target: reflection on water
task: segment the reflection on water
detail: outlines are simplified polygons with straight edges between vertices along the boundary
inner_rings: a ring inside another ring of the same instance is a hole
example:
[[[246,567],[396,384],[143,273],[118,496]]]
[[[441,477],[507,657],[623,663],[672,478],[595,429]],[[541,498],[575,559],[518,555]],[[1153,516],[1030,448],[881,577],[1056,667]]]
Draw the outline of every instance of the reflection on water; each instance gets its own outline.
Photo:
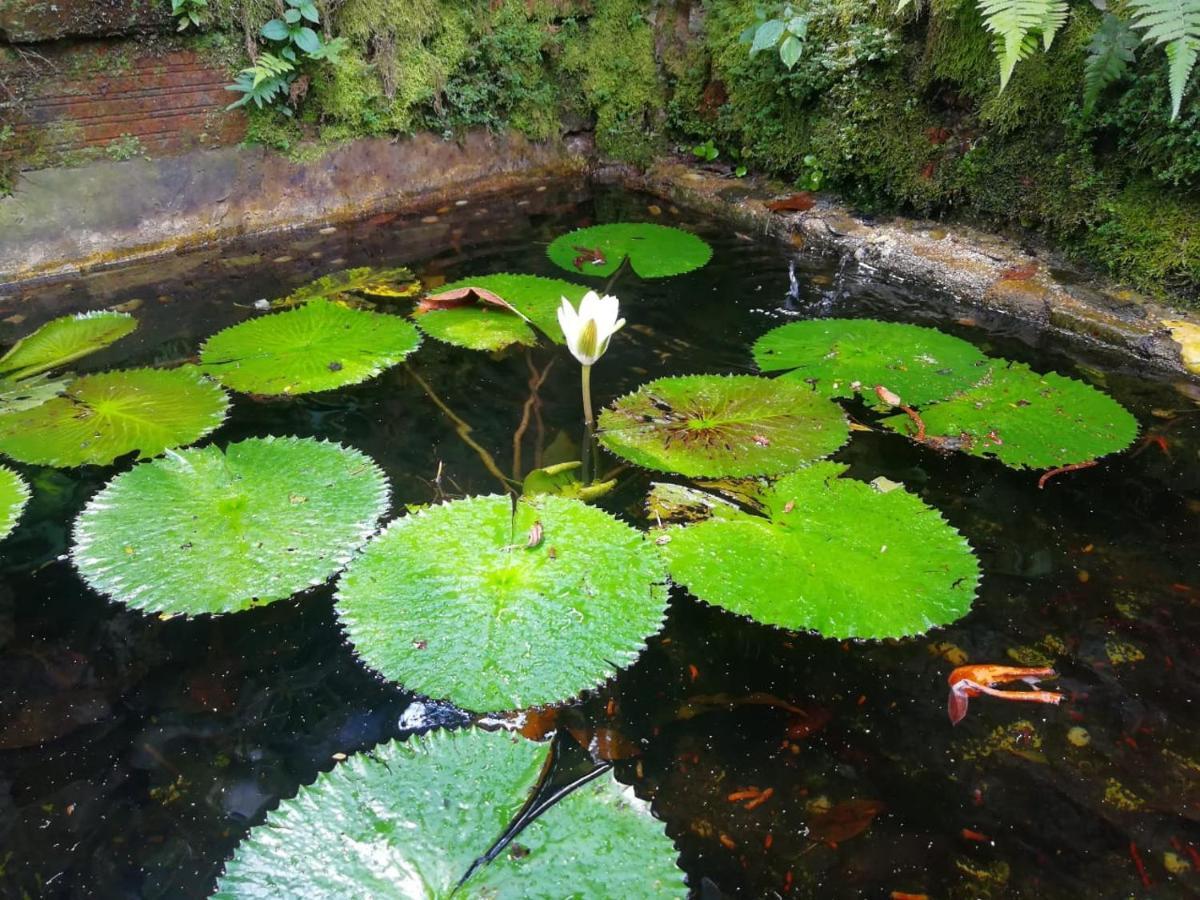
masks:
[[[1036,489],[1036,476],[965,456],[942,457],[891,434],[860,432],[838,455],[855,477],[899,480],[941,511],[975,546],[986,574],[972,614],[925,638],[861,645],[775,631],[705,606],[677,590],[666,628],[634,667],[571,710],[568,720],[620,750],[617,769],[665,818],[697,896],[1128,897],[1200,894],[1200,415],[1194,393],[996,315],[966,310],[926,288],[889,286],[853,262],[800,257],[667,207],[656,220],[698,229],[717,249],[709,267],[679,278],[644,283],[626,272],[614,287],[629,323],[594,373],[597,403],[665,374],[750,371],[749,343],[788,316],[870,316],[937,326],[1001,354],[1098,384],[1127,405],[1143,422],[1145,439],[1127,454]],[[414,697],[367,674],[338,633],[328,589],[229,618],[163,621],[120,609],[84,588],[65,559],[73,516],[118,467],[70,472],[19,466],[36,492],[20,529],[0,547],[0,895],[60,897],[204,897],[236,841],[276,802],[345,755],[399,734]],[[0,298],[5,341],[60,313],[128,303],[142,324],[134,336],[87,360],[81,369],[184,361],[216,329],[254,315],[253,305],[330,271],[356,265],[408,265],[432,281],[501,270],[560,275],[543,256],[549,239],[579,224],[654,217],[645,199],[606,191],[593,196],[558,186],[525,199],[492,196],[411,219],[385,215],[329,233],[301,232],[40,285]],[[395,507],[500,487],[404,366],[370,383],[327,394],[266,403],[239,395],[217,442],[269,434],[317,435],[351,444],[376,458],[393,483]],[[531,383],[563,349],[492,356],[427,342],[412,359],[413,372],[472,426],[471,436],[509,472]],[[1056,666],[1067,699],[1059,708],[977,700],[957,729],[946,718],[947,673],[962,661]],[[552,367],[519,442],[524,467],[578,457],[578,380],[565,357]],[[604,506],[637,522],[648,478],[630,470]],[[455,711],[429,706],[421,716],[454,723]]]

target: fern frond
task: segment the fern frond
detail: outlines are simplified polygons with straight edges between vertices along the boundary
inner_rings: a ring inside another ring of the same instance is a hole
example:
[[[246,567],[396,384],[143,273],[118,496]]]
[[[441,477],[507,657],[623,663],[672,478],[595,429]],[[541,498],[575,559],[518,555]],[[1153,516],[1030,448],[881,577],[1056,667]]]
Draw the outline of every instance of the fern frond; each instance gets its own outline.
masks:
[[[1007,85],[1016,64],[1031,53],[1035,45],[1033,38],[1040,36],[1048,49],[1054,36],[1067,19],[1067,0],[978,0],[978,8],[984,19],[985,27],[995,35],[996,52],[1000,63],[1001,91]],[[1184,2],[1200,2],[1200,0],[1184,0]]]
[[[1200,56],[1200,0],[1128,0],[1133,14],[1133,27],[1144,30],[1143,41],[1166,45],[1173,120],[1178,118],[1189,77]]]
[[[1085,65],[1083,105],[1083,112],[1085,116],[1091,113],[1101,93],[1106,87],[1124,76],[1129,66],[1135,59],[1135,50],[1140,40],[1126,21],[1107,12],[1091,40]]]

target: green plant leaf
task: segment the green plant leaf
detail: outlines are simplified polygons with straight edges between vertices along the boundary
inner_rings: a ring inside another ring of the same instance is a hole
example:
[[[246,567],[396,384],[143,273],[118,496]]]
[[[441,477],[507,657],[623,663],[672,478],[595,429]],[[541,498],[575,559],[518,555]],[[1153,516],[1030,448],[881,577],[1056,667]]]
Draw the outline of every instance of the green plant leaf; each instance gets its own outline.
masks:
[[[832,463],[821,463],[785,476],[760,494],[765,515],[756,515],[718,504],[713,515],[697,524],[668,527],[657,540],[673,579],[702,600],[763,623],[791,630],[810,630],[832,638],[886,638],[913,635],[957,620],[969,611],[979,578],[979,566],[967,542],[932,509],[908,491],[896,489],[883,493],[864,483],[838,477],[847,467]]]
[[[359,267],[327,274],[297,289],[283,299],[272,302],[272,306],[294,306],[317,298],[333,300],[353,295],[361,295],[378,298],[405,298],[417,296],[421,291],[421,283],[409,268],[401,267],[382,269],[370,267]]]
[[[661,562],[640,532],[579,500],[543,495],[514,502],[506,496],[473,497],[429,508],[397,520],[352,563],[339,582],[336,607],[350,640],[368,667],[412,690],[477,711],[514,709],[563,701],[603,682],[637,657],[647,638],[661,627],[666,601]]]
[[[918,405],[949,396],[973,385],[986,375],[986,356],[970,343],[931,328],[863,319],[822,319],[787,323],[768,332],[755,342],[752,352],[757,365],[764,372],[788,371],[784,378],[802,381],[824,396],[846,398],[860,393],[868,403],[882,405],[872,388],[881,384],[899,396],[906,405]]]
[[[72,377],[53,377],[44,374],[13,381],[0,379],[0,415],[34,408],[63,392],[71,381]]]
[[[264,395],[300,394],[333,389],[365,381],[403,360],[420,345],[420,334],[410,322],[398,316],[346,308],[322,299],[315,299],[297,308],[252,319],[229,328],[209,338],[201,350],[201,369],[235,390]]]
[[[1134,60],[1139,39],[1126,20],[1107,12],[1091,39],[1085,66],[1083,114],[1090,115],[1103,90],[1109,85],[1123,77]]]
[[[577,308],[588,287],[564,280],[522,274],[502,273],[468,277],[437,288],[440,294],[468,287],[475,287],[490,291],[502,298],[555,343],[564,344],[565,340],[557,320],[557,311],[564,296]],[[433,337],[445,340],[437,331],[449,331],[437,319],[447,312],[470,312],[471,316],[460,316],[456,321],[461,324],[468,319],[480,319],[481,324],[476,326],[484,335],[494,327],[506,328],[513,334],[521,333],[511,321],[496,317],[494,313],[484,313],[481,307],[459,307],[455,310],[438,310],[418,315],[415,321]],[[532,344],[535,340],[523,340],[513,342]]]
[[[605,277],[616,271],[627,257],[634,272],[641,278],[660,278],[682,274],[704,266],[712,257],[712,248],[698,236],[677,228],[650,223],[613,223],[582,228],[556,238],[547,249],[548,257],[559,267],[575,274]]]
[[[314,439],[268,437],[233,443],[223,452],[214,445],[175,452],[116,476],[93,498],[77,519],[72,557],[84,580],[94,589],[136,609],[155,613],[195,615],[233,612],[269,603],[322,583],[342,568],[373,532],[389,504],[387,479],[369,457],[357,451]]]
[[[799,60],[803,52],[803,44],[800,39],[793,35],[789,35],[782,43],[779,50],[780,58],[787,69],[792,69]]]
[[[921,409],[928,440],[981,457],[992,457],[1013,468],[1049,468],[1089,461],[1124,449],[1138,436],[1138,421],[1114,399],[1089,385],[1052,373],[1041,375],[1023,364],[996,360],[982,383],[950,399]],[[911,434],[915,424],[905,415],[886,418],[882,423],[900,433]]]
[[[14,529],[29,498],[29,488],[16,472],[0,464],[0,541],[8,536]]]
[[[0,378],[15,380],[22,379],[54,369],[60,369],[67,364],[101,349],[132,332],[137,326],[136,319],[125,313],[106,311],[96,311],[54,319],[15,343],[0,359]]]
[[[448,898],[474,862],[507,827],[536,786],[549,748],[514,736],[472,729],[458,732],[439,731],[403,742],[393,741],[352,757],[279,806],[239,845],[218,884],[215,900],[273,900],[280,897],[332,900],[354,897]],[[547,900],[569,897],[658,898],[686,895],[673,844],[642,803],[606,775],[554,805],[517,835],[513,848],[479,870],[455,896]]]
[[[154,456],[168,449],[192,443],[216,429],[225,418],[229,402],[225,391],[190,368],[166,370],[144,368],[109,372],[79,377],[66,386],[65,393],[32,408],[0,415],[0,452],[21,462],[59,467],[73,467],[87,464],[106,465],[133,451],[139,459]]]
[[[759,26],[750,49],[750,55],[755,55],[759,52],[774,47],[784,32],[787,23],[779,19],[769,19]]]
[[[570,461],[532,470],[525,478],[522,487],[522,495],[528,497],[540,494],[551,494],[559,496],[575,498],[590,502],[606,495],[616,487],[617,481],[613,480],[584,485],[580,478],[582,461]]]
[[[482,305],[474,305],[448,309],[442,309],[414,314],[413,319],[423,332],[434,338],[449,344],[471,350],[496,351],[515,344],[533,346],[537,344],[537,336],[524,319],[510,311]]]
[[[839,407],[803,384],[754,376],[703,376],[668,377],[648,383],[601,412],[599,420],[600,440],[606,450],[643,467],[691,476],[737,476],[778,474],[835,452],[850,436],[845,415]]]
[[[272,19],[263,25],[260,31],[261,35],[269,40],[279,41],[288,39],[289,31],[286,23],[280,19]]]

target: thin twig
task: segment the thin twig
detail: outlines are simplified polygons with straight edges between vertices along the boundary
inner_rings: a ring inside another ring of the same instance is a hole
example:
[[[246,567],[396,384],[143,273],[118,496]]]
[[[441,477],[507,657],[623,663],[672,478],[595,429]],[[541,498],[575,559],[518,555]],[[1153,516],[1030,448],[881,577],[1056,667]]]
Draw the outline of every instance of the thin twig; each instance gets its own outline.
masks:
[[[531,372],[529,382],[530,394],[524,404],[522,418],[513,436],[513,478],[516,482],[522,479],[522,446],[524,436],[535,408],[540,411],[540,397],[538,393],[555,361],[553,357],[539,374],[533,363],[531,354],[527,349],[526,354],[527,366]]]
[[[438,407],[454,424],[456,432],[463,441],[476,452],[487,470],[498,479],[506,492],[515,492],[510,481],[499,468],[491,454],[469,435],[473,428],[460,417],[436,394],[432,388],[409,364],[404,364],[409,373]]]

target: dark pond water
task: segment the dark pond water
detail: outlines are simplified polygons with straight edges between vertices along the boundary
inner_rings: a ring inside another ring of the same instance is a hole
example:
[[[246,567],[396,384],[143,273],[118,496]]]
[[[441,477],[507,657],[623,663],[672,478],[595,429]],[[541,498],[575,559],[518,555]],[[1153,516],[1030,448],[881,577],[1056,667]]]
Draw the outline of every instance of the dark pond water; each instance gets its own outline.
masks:
[[[665,373],[749,371],[749,343],[790,316],[865,316],[935,325],[996,353],[1093,382],[1137,413],[1147,440],[1120,456],[1037,489],[1036,476],[964,456],[941,456],[892,434],[860,433],[837,455],[856,477],[900,480],[943,513],[974,545],[986,573],[973,612],[958,624],[921,638],[864,645],[786,633],[746,622],[676,591],[666,627],[635,666],[573,709],[570,717],[641,753],[616,765],[667,823],[696,896],[1181,897],[1200,895],[1200,413],[1185,389],[1005,319],[960,308],[926,288],[886,284],[870,272],[818,258],[798,258],[799,298],[786,313],[789,252],[663,205],[657,219],[644,197],[555,186],[527,196],[484,198],[423,218],[379,218],[328,233],[291,234],[46,284],[0,297],[5,340],[65,312],[129,303],[142,326],[81,369],[182,361],[216,329],[253,315],[248,305],[348,265],[407,265],[426,276],[512,271],[560,275],[543,256],[549,239],[583,223],[651,219],[693,227],[716,247],[712,264],[690,275],[647,283],[626,273],[614,287],[630,322],[594,372],[598,404]],[[346,755],[403,733],[400,719],[415,698],[372,677],[354,658],[336,626],[329,589],[226,618],[164,621],[123,610],[82,586],[66,559],[70,524],[89,496],[120,468],[71,471],[19,467],[36,491],[19,530],[0,547],[0,895],[7,897],[204,897],[238,840],[277,802]],[[377,459],[392,481],[395,506],[424,502],[445,494],[495,492],[499,487],[403,366],[365,385],[278,403],[238,398],[216,442],[269,434],[317,435],[353,445]],[[474,428],[473,436],[508,470],[532,371],[556,359],[522,450],[525,463],[575,457],[579,416],[576,364],[561,349],[494,357],[426,342],[411,365]],[[946,675],[961,661],[1056,665],[1067,701],[1057,708],[977,699],[957,729],[946,718]],[[605,506],[637,522],[648,478],[628,472]],[[774,792],[752,810],[728,797],[751,786]]]

